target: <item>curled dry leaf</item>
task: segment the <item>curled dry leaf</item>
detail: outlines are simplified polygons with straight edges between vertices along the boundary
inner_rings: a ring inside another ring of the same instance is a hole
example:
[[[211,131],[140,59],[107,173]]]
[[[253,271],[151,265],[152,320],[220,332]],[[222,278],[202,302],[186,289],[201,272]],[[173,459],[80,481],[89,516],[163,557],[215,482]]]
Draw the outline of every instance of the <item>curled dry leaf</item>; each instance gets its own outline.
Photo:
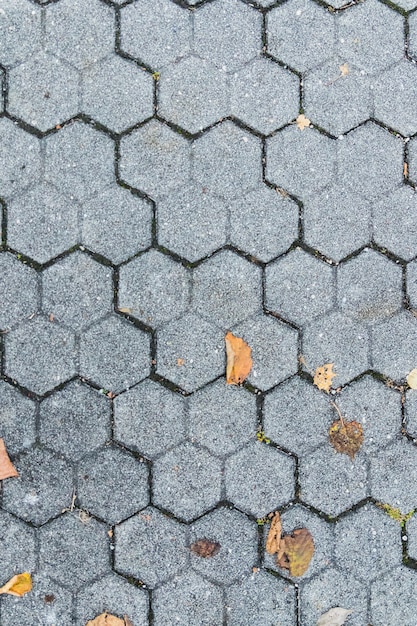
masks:
[[[4,585],[0,589],[0,594],[7,594],[19,597],[21,597],[27,593],[32,590],[32,581],[30,573],[24,572],[25,573],[18,574],[14,576]]]
[[[14,477],[18,477],[18,473],[11,462],[6,449],[3,438],[0,438],[0,480],[3,480],[7,478]]]
[[[243,339],[235,336],[229,331],[225,337],[227,362],[226,369],[226,380],[227,384],[232,384],[237,385],[242,383],[247,378],[252,367],[251,349]]]
[[[106,612],[101,614],[94,619],[87,622],[86,626],[133,626],[131,620],[125,615],[123,619],[117,617]]]
[[[317,626],[343,626],[347,618],[354,611],[348,610],[340,607],[336,607],[331,609],[319,617],[317,622]]]
[[[333,379],[336,375],[333,370],[334,363],[328,363],[321,366],[317,367],[314,376],[313,382],[319,389],[329,393],[332,383]]]
[[[329,429],[329,433],[330,443],[337,452],[346,454],[353,460],[355,455],[361,447],[363,443],[364,437],[362,425],[355,421],[346,422],[342,418],[333,422]]]
[[[211,541],[205,538],[203,538],[191,544],[190,549],[193,553],[203,558],[208,558],[216,556],[219,553],[221,546],[218,542]]]
[[[312,535],[306,528],[302,528],[293,530],[292,535],[286,535],[281,539],[279,551],[277,557],[277,565],[285,569],[288,569],[291,576],[302,576],[307,570],[311,561],[314,551],[314,543]]]
[[[311,121],[302,114],[300,114],[296,119],[296,124],[299,129],[302,130],[309,127],[311,123]]]
[[[277,511],[272,519],[266,543],[266,551],[270,554],[277,554],[279,551],[281,539],[282,531],[282,527],[280,515]]]
[[[416,368],[412,370],[411,370],[406,379],[407,383],[411,389],[417,389],[417,368]]]

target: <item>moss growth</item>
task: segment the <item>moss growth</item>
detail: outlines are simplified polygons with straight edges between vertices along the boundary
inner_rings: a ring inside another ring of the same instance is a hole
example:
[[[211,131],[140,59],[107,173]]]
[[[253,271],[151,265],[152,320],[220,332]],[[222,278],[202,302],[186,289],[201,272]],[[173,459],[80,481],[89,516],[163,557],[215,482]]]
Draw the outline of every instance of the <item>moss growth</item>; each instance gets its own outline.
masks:
[[[402,514],[400,510],[389,505],[388,504],[378,503],[377,506],[386,512],[389,517],[394,520],[401,524],[403,527],[407,521],[412,517],[415,511],[413,510],[406,514]]]
[[[258,431],[257,433],[257,437],[258,441],[268,444],[270,444],[270,439],[266,437],[264,431]]]

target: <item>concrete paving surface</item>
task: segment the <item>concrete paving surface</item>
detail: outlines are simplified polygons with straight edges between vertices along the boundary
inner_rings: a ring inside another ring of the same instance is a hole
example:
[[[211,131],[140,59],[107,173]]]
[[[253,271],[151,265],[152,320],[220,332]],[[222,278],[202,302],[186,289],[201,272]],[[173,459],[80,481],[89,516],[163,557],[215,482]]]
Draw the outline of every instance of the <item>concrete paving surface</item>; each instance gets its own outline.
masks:
[[[105,610],[138,626],[315,626],[321,615],[336,606],[351,610],[347,626],[417,626],[417,396],[405,381],[417,358],[417,0],[145,0],[0,0],[0,197],[1,219],[0,278],[0,434],[20,477],[3,480],[0,487],[0,586],[19,571],[33,574],[33,590],[22,598],[1,596],[0,626],[83,626]],[[272,514],[279,510],[285,535],[306,527],[313,537],[315,553],[305,574],[294,578],[264,549]],[[252,348],[253,367],[243,386],[225,385],[225,332],[230,330]],[[364,443],[353,460],[330,446],[328,431],[341,412],[342,419],[362,424]],[[336,375],[329,395],[312,384],[315,369],[332,362]],[[205,559],[189,549],[200,538],[219,543],[217,555]]]

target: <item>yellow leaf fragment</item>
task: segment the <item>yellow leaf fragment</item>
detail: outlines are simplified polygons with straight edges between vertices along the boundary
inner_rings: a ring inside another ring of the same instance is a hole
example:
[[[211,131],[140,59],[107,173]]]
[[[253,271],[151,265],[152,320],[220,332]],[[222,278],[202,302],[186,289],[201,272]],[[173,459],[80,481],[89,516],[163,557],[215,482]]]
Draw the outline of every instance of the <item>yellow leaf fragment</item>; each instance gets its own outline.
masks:
[[[4,442],[4,440],[0,437],[0,480],[3,480],[7,478],[14,477],[18,477],[18,473],[9,458]]]
[[[272,519],[266,543],[266,551],[270,554],[275,554],[279,552],[282,531],[282,527],[280,515],[277,511]]]
[[[407,178],[408,176],[408,164],[409,163],[405,162],[403,164],[403,172],[404,178]]]
[[[4,585],[0,589],[0,594],[7,594],[19,597],[21,597],[27,593],[32,590],[32,581],[30,573],[24,572],[25,573],[18,574],[14,576]]]
[[[317,626],[343,626],[348,616],[354,612],[340,607],[334,607],[319,617],[317,622]]]
[[[291,576],[301,576],[307,571],[314,552],[314,542],[311,533],[305,528],[295,529],[291,535],[285,535],[281,540],[279,552],[277,556],[277,564],[284,569],[288,569]]]
[[[236,385],[243,383],[251,371],[252,366],[251,349],[243,339],[235,336],[229,331],[225,337],[227,362],[226,369],[226,383]]]
[[[302,114],[300,114],[296,119],[296,124],[299,129],[302,130],[309,127],[311,123],[311,121]]]
[[[364,437],[362,425],[355,421],[346,422],[342,419],[338,419],[329,427],[329,435],[330,443],[337,452],[346,454],[353,460],[355,455],[363,444]]]
[[[332,383],[333,377],[334,379],[336,375],[333,370],[334,363],[328,363],[318,367],[315,371],[313,382],[319,389],[329,393]]]
[[[339,68],[340,71],[342,76],[345,76],[349,74],[349,68],[347,63],[343,63]]]
[[[416,368],[412,370],[411,370],[406,379],[407,383],[411,389],[417,389],[417,368]]]
[[[125,615],[123,619],[117,617],[106,612],[101,614],[94,619],[87,622],[86,626],[133,626],[131,620]]]

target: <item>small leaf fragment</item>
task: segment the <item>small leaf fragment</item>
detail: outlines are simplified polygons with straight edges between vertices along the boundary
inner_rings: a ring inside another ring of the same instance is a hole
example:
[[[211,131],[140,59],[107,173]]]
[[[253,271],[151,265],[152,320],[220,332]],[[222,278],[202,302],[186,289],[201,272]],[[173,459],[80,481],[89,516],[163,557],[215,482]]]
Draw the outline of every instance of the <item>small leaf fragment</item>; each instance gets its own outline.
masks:
[[[412,369],[406,378],[407,383],[411,389],[417,389],[417,368],[413,369],[413,371]]]
[[[19,597],[21,597],[27,593],[32,590],[32,581],[30,573],[24,572],[25,573],[18,574],[14,576],[4,585],[0,589],[0,594],[7,594]]]
[[[311,122],[308,118],[303,115],[305,114],[300,114],[296,119],[296,124],[299,129],[302,130],[309,127],[311,123]]]
[[[272,519],[266,543],[266,551],[270,554],[275,554],[279,552],[280,545],[282,532],[282,527],[280,515],[277,511]]]
[[[332,384],[332,380],[336,377],[336,373],[334,373],[333,369],[334,363],[328,363],[321,366],[317,367],[315,371],[313,382],[319,389],[329,393]]]
[[[346,422],[342,419],[338,419],[332,423],[329,429],[329,435],[330,443],[337,452],[346,454],[353,460],[355,455],[361,447],[363,443],[364,437],[362,425],[355,421]]]
[[[243,383],[249,374],[251,370],[253,362],[251,356],[251,349],[243,339],[235,336],[230,331],[226,333],[225,338],[227,362],[226,369],[226,383],[236,385]]]
[[[133,625],[129,618],[125,615],[123,619],[117,617],[106,612],[101,614],[94,619],[87,622],[86,626],[133,626]]]
[[[347,63],[345,63],[338,67],[340,71],[342,76],[345,76],[349,74],[349,67]]]
[[[0,437],[0,480],[3,480],[7,478],[14,477],[18,477],[18,473],[9,458],[4,442],[4,440]]]
[[[315,550],[313,538],[309,530],[305,528],[300,529],[295,529],[291,535],[286,535],[281,539],[279,552],[277,556],[277,564],[281,567],[289,570],[290,575],[298,577],[303,575],[307,570]]]
[[[354,612],[340,607],[336,607],[331,609],[319,617],[317,622],[317,626],[343,626],[348,616]]]
[[[211,541],[205,538],[203,538],[191,544],[190,549],[194,554],[203,558],[210,558],[215,556],[219,553],[221,546],[218,542]]]

